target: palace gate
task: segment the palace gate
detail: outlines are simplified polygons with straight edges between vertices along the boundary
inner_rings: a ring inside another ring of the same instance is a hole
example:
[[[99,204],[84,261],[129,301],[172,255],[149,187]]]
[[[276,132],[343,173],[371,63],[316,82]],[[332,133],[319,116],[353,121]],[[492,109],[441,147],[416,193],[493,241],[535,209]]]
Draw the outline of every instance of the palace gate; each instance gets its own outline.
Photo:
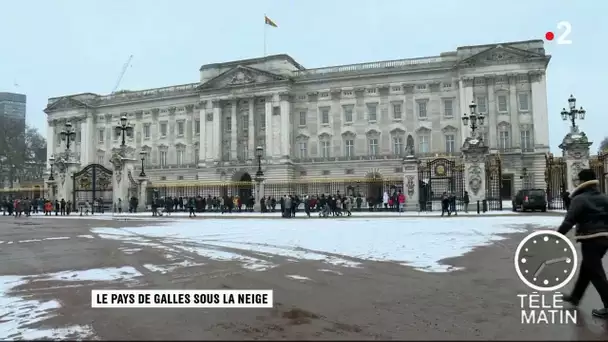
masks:
[[[444,158],[437,158],[426,161],[421,161],[418,168],[419,176],[419,206],[421,211],[441,210],[441,200],[444,193],[456,196],[457,211],[463,210],[463,197],[465,188],[464,183],[464,168],[463,164]]]
[[[112,171],[100,164],[90,164],[78,172],[73,175],[73,204],[75,208],[78,208],[87,201],[93,206],[93,200],[100,199],[106,208],[111,208],[113,199],[112,196]]]
[[[545,180],[547,187],[546,192],[547,196],[548,210],[565,209],[563,201],[563,195],[566,190],[567,184],[567,165],[564,159],[560,157],[554,157],[551,153],[546,156]]]
[[[502,178],[502,169],[501,158],[499,154],[491,154],[486,157],[485,168],[485,188],[486,192],[485,197],[487,202],[488,210],[502,210],[502,200],[501,196]]]
[[[608,156],[608,153],[605,152],[591,158],[589,164],[591,169],[595,172],[596,176],[599,181],[599,189],[604,193],[608,192],[607,186],[607,182],[608,174],[605,169],[604,165],[605,160]]]

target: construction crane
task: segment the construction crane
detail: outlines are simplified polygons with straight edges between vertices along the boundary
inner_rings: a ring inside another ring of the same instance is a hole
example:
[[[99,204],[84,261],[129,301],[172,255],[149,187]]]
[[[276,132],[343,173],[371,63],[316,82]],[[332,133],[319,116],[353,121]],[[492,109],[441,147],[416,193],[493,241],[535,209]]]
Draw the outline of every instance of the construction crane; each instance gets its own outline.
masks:
[[[131,63],[133,56],[134,55],[130,55],[128,59],[124,65],[113,90],[112,93],[115,93],[120,85],[121,82],[127,70]]]

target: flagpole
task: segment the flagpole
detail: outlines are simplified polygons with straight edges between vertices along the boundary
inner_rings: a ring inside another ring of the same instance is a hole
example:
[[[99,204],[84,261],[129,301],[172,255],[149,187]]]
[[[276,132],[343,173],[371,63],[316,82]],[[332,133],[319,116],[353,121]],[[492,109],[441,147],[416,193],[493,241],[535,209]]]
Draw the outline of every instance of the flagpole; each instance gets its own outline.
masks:
[[[265,18],[264,25],[264,31],[263,36],[264,34],[263,45],[264,43],[263,50],[263,57],[266,57],[267,47],[267,41],[266,43],[267,35],[267,26],[268,26],[266,22],[266,14],[264,14],[264,20]]]

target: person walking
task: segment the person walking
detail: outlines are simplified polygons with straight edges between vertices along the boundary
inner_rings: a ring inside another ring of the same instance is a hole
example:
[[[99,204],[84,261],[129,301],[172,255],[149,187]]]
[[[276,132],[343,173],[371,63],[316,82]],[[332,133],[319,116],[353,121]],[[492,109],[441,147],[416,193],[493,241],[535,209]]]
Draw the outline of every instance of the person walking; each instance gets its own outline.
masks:
[[[464,211],[466,213],[468,213],[468,208],[470,200],[469,196],[468,191],[464,191],[463,199]]]
[[[585,169],[579,172],[578,177],[581,183],[572,192],[570,205],[565,217],[557,232],[566,235],[576,224],[575,239],[581,243],[582,260],[578,277],[573,291],[568,295],[564,295],[563,300],[575,306],[578,305],[590,283],[595,287],[603,303],[603,308],[592,310],[592,315],[601,318],[608,319],[608,281],[601,261],[608,251],[608,196],[599,191],[599,183],[593,170]]]

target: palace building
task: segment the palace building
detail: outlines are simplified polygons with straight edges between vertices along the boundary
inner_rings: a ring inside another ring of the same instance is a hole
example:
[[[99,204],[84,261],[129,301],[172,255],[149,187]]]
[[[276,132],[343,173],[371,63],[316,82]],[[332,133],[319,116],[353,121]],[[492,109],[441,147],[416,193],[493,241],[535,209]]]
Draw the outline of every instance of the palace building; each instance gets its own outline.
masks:
[[[121,91],[108,95],[86,93],[50,98],[45,112],[48,116],[48,157],[65,150],[59,136],[66,122],[70,121],[77,134],[71,149],[79,158],[82,166],[95,163],[110,167],[111,152],[122,143],[114,128],[125,115],[135,131],[125,143],[134,150],[146,150],[145,170],[152,184],[249,181],[257,170],[256,147],[263,147],[263,167],[267,182],[303,182],[321,179],[403,179],[403,158],[412,151],[417,158],[444,156],[459,157],[462,144],[471,131],[461,121],[473,100],[487,119],[479,131],[491,153],[500,154],[502,161],[501,196],[509,198],[515,189],[544,183],[545,156],[549,149],[547,101],[545,72],[551,57],[546,54],[541,40],[460,47],[431,57],[383,61],[308,69],[286,54],[204,65],[200,69],[200,82],[136,91]]]

